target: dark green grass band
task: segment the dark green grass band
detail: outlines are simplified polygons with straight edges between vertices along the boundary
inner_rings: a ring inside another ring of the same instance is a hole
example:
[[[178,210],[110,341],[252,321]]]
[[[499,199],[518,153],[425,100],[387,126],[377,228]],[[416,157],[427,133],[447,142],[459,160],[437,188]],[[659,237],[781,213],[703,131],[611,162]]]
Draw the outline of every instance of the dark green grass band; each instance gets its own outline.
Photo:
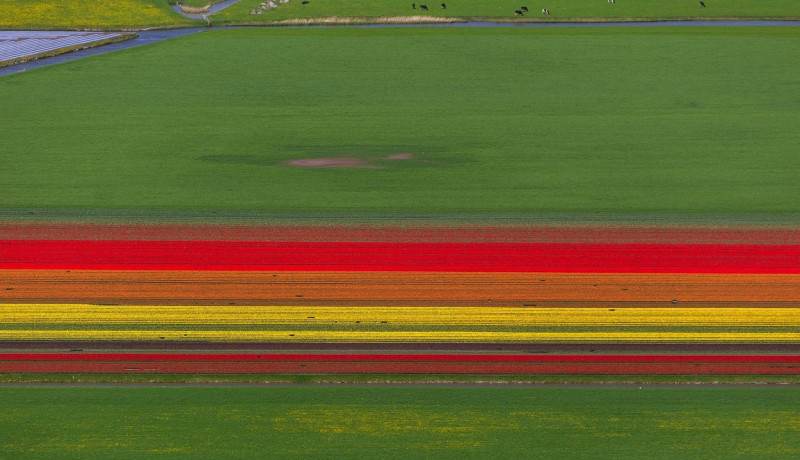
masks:
[[[6,455],[33,458],[85,458],[91,456],[137,458],[167,455],[171,458],[258,458],[268,453],[269,458],[482,458],[502,456],[513,458],[730,458],[744,455],[756,458],[791,458],[799,456],[797,414],[792,408],[800,395],[797,387],[721,388],[625,388],[391,387],[382,386],[332,387],[295,386],[250,388],[142,387],[87,388],[65,387],[33,388],[0,388],[3,410],[0,414],[0,442]]]
[[[701,226],[714,226],[779,227],[796,228],[800,221],[800,213],[769,214],[763,213],[742,214],[728,213],[671,213],[547,212],[525,213],[491,212],[380,212],[358,211],[343,212],[329,211],[261,211],[134,209],[70,209],[36,208],[20,209],[6,208],[0,210],[0,222],[30,222],[57,223],[61,222],[118,224],[135,223],[240,224],[244,225],[273,224],[300,224],[331,225],[344,224],[425,226],[430,225],[518,225],[522,226],[539,225],[615,225],[679,227],[688,225]]]

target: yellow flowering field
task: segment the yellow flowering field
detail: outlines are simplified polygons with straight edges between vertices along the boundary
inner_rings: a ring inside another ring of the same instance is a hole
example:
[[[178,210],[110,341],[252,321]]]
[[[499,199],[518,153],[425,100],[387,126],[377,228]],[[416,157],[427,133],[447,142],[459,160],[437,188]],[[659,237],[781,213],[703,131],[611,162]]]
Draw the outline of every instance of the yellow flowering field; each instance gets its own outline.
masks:
[[[0,0],[0,29],[52,29],[98,29],[111,30],[141,28],[165,28],[192,25],[194,21],[186,18],[173,11],[167,0],[120,0],[108,1],[86,0]]]
[[[208,341],[347,342],[687,342],[800,342],[800,309],[790,308],[515,308],[493,307],[354,307],[350,308],[321,306],[189,306],[50,304],[0,304],[0,340],[134,340]]]
[[[382,307],[300,306],[194,306],[51,304],[0,304],[0,324],[23,324],[27,323],[76,324],[199,325],[262,325],[324,326],[335,329],[354,324],[368,325],[387,324],[398,326],[498,326],[514,328],[533,326],[560,327],[587,326],[592,327],[684,326],[707,327],[743,327],[800,326],[800,309],[792,308],[554,308],[494,307],[408,307],[402,306]]]
[[[164,330],[95,330],[91,329],[69,330],[0,330],[0,340],[77,340],[88,341],[93,340],[156,341],[161,340],[178,341],[297,342],[343,342],[394,342],[399,343],[474,342],[478,343],[497,342],[510,343],[527,342],[602,343],[676,343],[683,342],[706,343],[795,343],[800,342],[800,332],[678,332],[663,331],[631,332],[566,332],[446,331],[322,331],[228,330],[197,330],[164,328]]]

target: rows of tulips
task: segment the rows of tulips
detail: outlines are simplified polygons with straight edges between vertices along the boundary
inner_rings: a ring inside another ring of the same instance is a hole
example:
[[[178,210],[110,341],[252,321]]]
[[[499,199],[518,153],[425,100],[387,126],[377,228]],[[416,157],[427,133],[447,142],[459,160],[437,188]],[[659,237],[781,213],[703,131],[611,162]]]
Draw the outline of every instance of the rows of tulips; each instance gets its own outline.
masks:
[[[278,231],[274,242],[261,230],[228,229],[226,235],[246,235],[241,240],[73,239],[16,238],[0,241],[0,271],[9,280],[0,302],[0,372],[49,373],[465,374],[799,374],[800,359],[793,351],[800,340],[800,247],[787,232],[757,232],[759,244],[748,244],[747,231],[719,229],[730,241],[716,241],[708,228],[692,233],[714,243],[661,241],[643,233],[636,241],[612,242],[597,229],[583,229],[601,242],[580,240],[581,228],[561,229],[575,241],[530,241],[530,235],[557,233],[517,229],[493,240],[487,231],[476,241],[451,229],[410,230],[429,239],[421,242],[406,235],[386,242],[387,231],[359,231],[359,241],[342,240],[325,227],[317,235],[329,235],[330,241],[289,241],[290,231]],[[643,354],[636,350],[647,344],[701,347],[683,354]],[[703,352],[723,345],[736,346],[773,346],[771,353]],[[598,354],[586,347],[580,355],[564,352],[572,345],[622,346],[616,354]],[[218,344],[249,344],[245,354],[208,353]],[[554,352],[550,355],[513,348],[535,343]],[[112,349],[135,350],[161,344],[159,353],[118,353]],[[180,344],[207,344],[190,354],[177,352]],[[375,353],[356,353],[361,346],[380,345]],[[102,342],[109,352],[83,352]],[[330,353],[325,347],[339,343],[340,354]],[[450,345],[449,352],[435,353],[436,345]],[[489,346],[477,354],[469,345]],[[305,354],[292,353],[288,347],[311,351]],[[297,233],[311,240],[312,229]],[[180,231],[193,234],[191,224]],[[169,228],[152,234],[171,234]]]

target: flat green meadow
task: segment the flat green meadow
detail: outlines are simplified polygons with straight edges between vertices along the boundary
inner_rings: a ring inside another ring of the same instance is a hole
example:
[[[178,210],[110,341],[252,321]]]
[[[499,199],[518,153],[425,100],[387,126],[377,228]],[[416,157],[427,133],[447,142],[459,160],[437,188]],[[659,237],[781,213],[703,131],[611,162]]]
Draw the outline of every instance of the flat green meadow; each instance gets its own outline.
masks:
[[[619,0],[612,4],[605,1],[589,0],[462,0],[444,1],[446,9],[441,8],[442,0],[433,1],[417,0],[311,0],[305,5],[299,0],[294,0],[259,15],[250,14],[263,0],[243,0],[214,15],[213,19],[216,24],[231,23],[260,23],[298,19],[325,18],[365,18],[369,19],[407,17],[406,21],[436,20],[445,18],[460,19],[479,19],[529,21],[666,19],[775,18],[800,18],[800,3],[793,0],[713,0],[705,2],[707,7],[701,7],[698,0]],[[514,13],[522,6],[527,6],[529,11],[520,17]],[[412,4],[428,6],[428,10],[412,9]],[[545,16],[540,12],[546,7],[551,13]]]
[[[97,456],[120,458],[167,457],[174,458],[432,458],[791,458],[800,455],[800,419],[792,406],[799,396],[797,388],[534,388],[426,387],[312,387],[298,386],[249,388],[155,387],[98,387],[0,388],[0,448],[13,458],[85,458]]]
[[[347,215],[522,216],[563,215],[668,216],[753,216],[754,221],[800,222],[800,129],[800,27],[401,28],[249,29],[215,30],[0,78],[0,216],[38,214],[80,216],[199,216],[274,213],[290,216]],[[41,387],[0,386],[0,457],[19,458],[503,458],[796,458],[800,456],[799,390],[794,386],[613,388],[614,376],[576,382],[607,381],[607,387],[421,386],[253,386],[249,376],[223,387],[172,386],[177,380],[119,382],[112,379],[104,386],[69,387],[60,374]],[[106,28],[171,27],[194,24],[172,12],[166,1],[126,0],[119,2],[0,0],[0,28]],[[532,18],[548,6],[552,20],[603,18],[800,17],[800,3],[795,0],[708,0],[704,10],[694,0],[540,1],[528,4]],[[260,0],[245,0],[213,17],[215,24],[340,16],[373,18],[414,14],[409,2],[296,0],[258,18],[248,13]],[[432,3],[430,16],[508,19],[523,2],[460,0],[442,10]],[[308,167],[333,161],[350,167]]]
[[[211,20],[218,25],[247,24],[260,24],[285,21],[312,22],[383,22],[400,18],[400,22],[485,20],[500,21],[548,21],[704,19],[800,19],[800,4],[794,0],[715,0],[707,2],[707,8],[701,8],[697,0],[621,0],[613,4],[592,0],[537,0],[533,2],[514,0],[459,0],[446,2],[447,9],[441,8],[441,1],[434,3],[429,2],[427,11],[411,7],[412,1],[391,0],[314,0],[304,5],[300,0],[295,0],[259,15],[250,14],[263,0],[243,0],[213,15]],[[177,0],[118,0],[111,2],[100,2],[93,0],[0,0],[0,29],[105,29],[109,30],[184,27],[206,23],[183,17],[172,10],[171,5]],[[192,7],[202,7],[220,0],[182,0],[182,5]],[[530,10],[523,16],[516,16],[514,12],[524,5]],[[542,8],[548,8],[550,15],[541,14]]]
[[[766,214],[796,216],[800,209],[798,191],[800,134],[795,116],[800,110],[800,29],[792,27],[484,28],[239,29],[207,32],[0,78],[2,138],[0,142],[0,209],[269,211],[304,212],[540,213],[555,212]],[[359,168],[313,168],[287,165],[289,161],[343,157],[359,162]]]

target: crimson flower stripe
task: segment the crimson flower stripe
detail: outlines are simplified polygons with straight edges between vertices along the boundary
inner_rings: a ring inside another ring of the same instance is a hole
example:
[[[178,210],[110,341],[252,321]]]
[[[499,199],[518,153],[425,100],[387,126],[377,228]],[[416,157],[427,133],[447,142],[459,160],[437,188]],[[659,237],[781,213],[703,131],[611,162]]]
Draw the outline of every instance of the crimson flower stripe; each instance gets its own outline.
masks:
[[[737,363],[518,363],[504,362],[362,362],[199,362],[193,361],[181,362],[171,361],[163,362],[141,361],[0,361],[0,373],[147,373],[254,374],[525,374],[529,375],[544,374],[662,375],[666,374],[683,375],[725,374],[732,375],[800,375],[800,365],[782,363],[745,364]]]
[[[265,354],[212,354],[158,353],[0,353],[0,361],[99,361],[176,362],[251,362],[255,361],[270,362],[444,362],[508,362],[541,363],[551,362],[562,363],[760,363],[800,363],[800,355],[570,355],[454,354],[295,354],[291,353]]]
[[[195,241],[76,240],[1,240],[0,245],[0,269],[172,270],[295,271],[418,271],[451,272],[657,273],[692,273],[793,274],[800,273],[800,245],[702,244],[474,243],[384,243]]]

